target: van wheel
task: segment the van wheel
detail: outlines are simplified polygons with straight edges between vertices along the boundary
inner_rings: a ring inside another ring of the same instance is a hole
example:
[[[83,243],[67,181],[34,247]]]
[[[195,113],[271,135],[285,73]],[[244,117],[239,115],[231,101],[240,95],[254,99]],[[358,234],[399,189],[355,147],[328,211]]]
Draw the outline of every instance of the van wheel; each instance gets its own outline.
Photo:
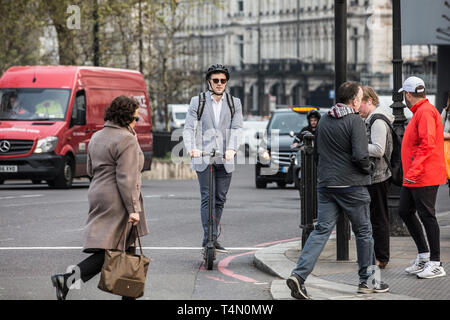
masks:
[[[56,179],[48,181],[48,183],[50,187],[54,187],[58,189],[67,189],[71,188],[73,180],[74,172],[74,163],[73,159],[65,155],[64,159],[64,163],[60,172]]]

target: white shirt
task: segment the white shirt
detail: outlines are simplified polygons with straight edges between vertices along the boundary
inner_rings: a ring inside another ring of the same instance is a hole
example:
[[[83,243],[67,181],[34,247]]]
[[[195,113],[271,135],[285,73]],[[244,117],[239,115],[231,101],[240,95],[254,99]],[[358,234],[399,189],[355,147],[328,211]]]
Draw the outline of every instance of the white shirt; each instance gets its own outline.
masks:
[[[216,128],[217,127],[219,126],[220,116],[220,115],[222,108],[224,97],[225,93],[220,100],[217,102],[212,96],[212,104],[214,112]]]

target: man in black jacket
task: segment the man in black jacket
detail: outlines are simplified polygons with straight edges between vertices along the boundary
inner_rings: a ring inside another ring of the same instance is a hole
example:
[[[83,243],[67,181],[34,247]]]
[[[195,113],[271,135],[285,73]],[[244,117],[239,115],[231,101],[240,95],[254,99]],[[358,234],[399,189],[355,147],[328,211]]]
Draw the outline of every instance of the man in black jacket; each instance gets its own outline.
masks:
[[[337,104],[331,108],[327,115],[323,116],[318,124],[316,145],[318,157],[318,219],[314,230],[309,236],[300,256],[296,267],[286,282],[291,291],[291,295],[298,299],[309,299],[304,284],[307,277],[312,271],[316,262],[325,246],[341,212],[345,213],[351,221],[356,240],[359,271],[359,280],[358,293],[388,292],[389,286],[377,279],[379,272],[375,277],[374,282],[367,280],[372,274],[369,267],[376,268],[370,217],[370,197],[366,187],[371,181],[370,175],[373,169],[373,164],[369,161],[368,144],[365,125],[358,112],[363,96],[363,90],[359,83],[349,81],[342,84],[337,91]]]
[[[299,143],[303,142],[303,136],[308,132],[312,133],[312,134],[316,135],[316,131],[318,123],[321,117],[321,115],[319,111],[315,110],[310,110],[307,115],[308,125],[308,126],[303,127],[300,132],[296,135],[295,141],[298,141],[293,143],[292,147],[297,147]]]

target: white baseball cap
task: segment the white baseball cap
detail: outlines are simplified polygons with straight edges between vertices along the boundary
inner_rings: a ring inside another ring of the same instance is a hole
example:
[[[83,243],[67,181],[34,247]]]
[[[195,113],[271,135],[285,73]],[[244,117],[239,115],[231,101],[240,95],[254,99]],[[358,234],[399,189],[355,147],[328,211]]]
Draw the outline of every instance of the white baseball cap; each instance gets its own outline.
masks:
[[[404,91],[417,93],[420,92],[424,92],[425,90],[425,84],[423,80],[417,77],[413,76],[411,76],[404,81],[403,84],[402,88],[399,89],[398,92],[402,92]],[[420,86],[423,86],[423,88],[419,89],[416,88]]]

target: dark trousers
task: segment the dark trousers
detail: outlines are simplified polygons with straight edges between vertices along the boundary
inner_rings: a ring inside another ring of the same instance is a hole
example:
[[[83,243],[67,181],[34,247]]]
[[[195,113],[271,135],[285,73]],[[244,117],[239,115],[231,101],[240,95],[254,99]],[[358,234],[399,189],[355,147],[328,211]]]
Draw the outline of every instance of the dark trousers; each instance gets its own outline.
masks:
[[[388,180],[367,186],[371,198],[370,209],[370,217],[374,241],[374,248],[376,259],[382,262],[388,262],[390,257],[390,227],[388,205],[388,199],[387,197],[390,185],[390,180]]]
[[[80,277],[83,282],[87,282],[101,272],[103,264],[104,264],[105,250],[100,250],[92,254],[88,257],[79,263],[77,265],[80,273]],[[134,252],[135,248],[133,247],[127,248],[127,252]],[[126,297],[122,297],[122,300],[134,300],[134,298]],[[65,274],[66,282],[71,274]],[[69,286],[72,284],[66,284]]]
[[[400,201],[399,214],[407,227],[418,249],[418,253],[423,253],[430,252],[430,261],[440,261],[440,231],[435,212],[435,206],[437,194],[439,186],[415,187],[406,187],[402,186],[400,194]],[[425,230],[430,250],[429,249],[426,241],[420,220]],[[417,210],[420,222],[416,215]]]
[[[213,213],[213,237],[216,241],[218,234],[218,226],[220,222],[224,205],[226,201],[226,196],[231,183],[232,173],[227,173],[223,165],[221,164],[214,164],[213,177],[213,184],[212,188],[213,192],[212,203]],[[209,174],[210,176],[209,167],[201,172],[197,172],[198,179],[200,187],[201,199],[201,219],[204,233],[203,236],[202,246],[206,245],[208,238],[209,203]]]

